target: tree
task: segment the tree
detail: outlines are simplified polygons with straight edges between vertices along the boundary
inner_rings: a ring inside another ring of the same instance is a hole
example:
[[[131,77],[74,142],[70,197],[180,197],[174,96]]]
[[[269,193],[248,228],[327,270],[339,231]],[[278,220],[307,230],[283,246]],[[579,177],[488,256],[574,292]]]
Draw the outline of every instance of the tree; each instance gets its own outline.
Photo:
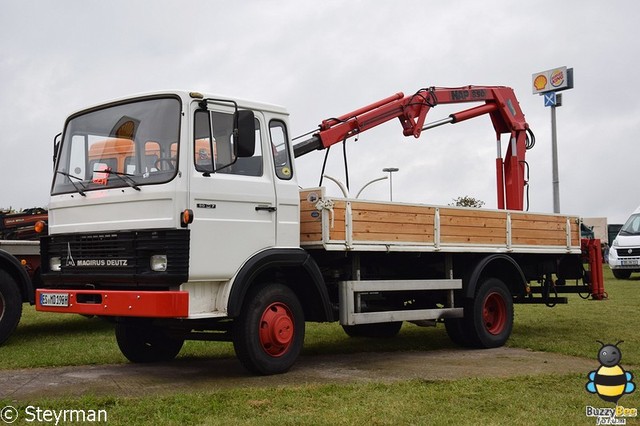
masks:
[[[454,203],[450,204],[451,206],[466,207],[480,208],[485,205],[485,202],[483,201],[467,195],[461,196],[453,199]]]

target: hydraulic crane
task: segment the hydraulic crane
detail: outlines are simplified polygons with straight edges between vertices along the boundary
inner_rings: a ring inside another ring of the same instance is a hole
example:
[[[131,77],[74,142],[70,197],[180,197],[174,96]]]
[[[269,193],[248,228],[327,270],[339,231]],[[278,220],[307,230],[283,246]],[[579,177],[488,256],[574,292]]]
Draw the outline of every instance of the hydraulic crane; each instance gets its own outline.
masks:
[[[489,115],[496,133],[497,145],[496,172],[498,209],[523,210],[524,205],[525,173],[525,158],[526,150],[532,147],[534,139],[512,88],[501,86],[467,86],[457,88],[448,88],[434,87],[420,89],[412,95],[406,96],[401,92],[364,107],[338,117],[324,120],[319,126],[319,130],[306,140],[294,145],[294,155],[298,157],[315,150],[325,149],[335,144],[346,140],[374,127],[396,118],[400,121],[405,136],[420,137],[422,131],[449,123],[456,123],[487,114]],[[481,105],[451,114],[447,118],[431,123],[425,124],[425,119],[430,109],[440,104],[468,103],[469,102],[485,102]],[[501,137],[504,133],[509,135],[508,147],[503,158]]]

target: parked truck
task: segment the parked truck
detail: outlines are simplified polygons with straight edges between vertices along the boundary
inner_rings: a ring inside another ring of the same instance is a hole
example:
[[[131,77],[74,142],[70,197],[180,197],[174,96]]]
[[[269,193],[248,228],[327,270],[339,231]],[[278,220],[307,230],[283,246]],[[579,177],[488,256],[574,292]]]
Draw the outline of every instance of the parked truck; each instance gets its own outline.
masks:
[[[609,251],[608,262],[614,276],[618,279],[629,279],[632,273],[640,272],[640,207],[638,207],[621,227],[613,240]]]
[[[35,229],[37,224],[38,231],[42,231],[46,228],[47,216],[46,209],[34,208],[18,212],[0,211],[0,346],[8,339],[16,328],[22,316],[22,307],[24,303],[35,304],[35,287],[39,284],[40,264],[38,234]]]
[[[260,375],[286,372],[300,355],[307,322],[338,321],[350,336],[394,336],[405,320],[422,326],[443,323],[452,341],[465,346],[483,348],[502,346],[512,333],[514,303],[567,303],[560,293],[601,294],[601,259],[593,255],[586,269],[582,261],[588,244],[581,242],[579,216],[524,212],[526,152],[533,144],[533,137],[512,89],[500,86],[470,86],[457,88],[428,87],[406,96],[400,93],[336,118],[327,119],[293,147],[289,133],[288,113],[283,107],[192,92],[162,92],[116,100],[77,112],[67,118],[57,152],[49,206],[49,234],[41,239],[43,289],[37,290],[36,308],[41,311],[110,316],[115,320],[115,337],[124,356],[133,362],[169,361],[177,355],[186,339],[232,341],[238,358],[247,369]],[[405,136],[419,137],[424,129],[488,115],[496,133],[497,209],[480,209],[372,201],[328,196],[323,187],[299,189],[294,158],[312,151],[326,149],[387,121],[399,120]],[[479,104],[426,125],[426,114],[437,105],[466,102]]]

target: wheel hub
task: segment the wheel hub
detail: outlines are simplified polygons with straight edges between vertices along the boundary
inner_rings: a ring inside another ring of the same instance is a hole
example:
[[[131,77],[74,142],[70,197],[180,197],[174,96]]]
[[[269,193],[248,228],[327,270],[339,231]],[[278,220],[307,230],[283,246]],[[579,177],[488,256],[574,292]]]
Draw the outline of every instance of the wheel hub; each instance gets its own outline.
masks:
[[[485,300],[483,308],[483,320],[486,330],[493,335],[499,335],[504,329],[507,321],[506,304],[502,296],[497,293],[490,293]]]
[[[273,303],[267,307],[262,315],[260,325],[260,342],[264,350],[270,355],[276,357],[284,355],[289,349],[293,341],[294,335],[294,326],[293,317],[287,306],[282,303]]]

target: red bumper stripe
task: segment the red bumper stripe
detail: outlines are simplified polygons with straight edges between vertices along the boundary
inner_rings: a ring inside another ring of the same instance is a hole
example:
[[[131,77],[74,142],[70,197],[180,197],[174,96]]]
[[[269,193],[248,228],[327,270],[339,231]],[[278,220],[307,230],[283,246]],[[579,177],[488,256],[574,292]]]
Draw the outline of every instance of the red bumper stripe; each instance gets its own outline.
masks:
[[[36,310],[47,312],[72,313],[85,315],[147,317],[160,318],[182,318],[188,316],[189,308],[189,293],[184,291],[119,291],[79,290],[65,290],[37,289],[36,294]],[[68,295],[68,306],[43,306],[42,302],[46,295],[64,295]]]

